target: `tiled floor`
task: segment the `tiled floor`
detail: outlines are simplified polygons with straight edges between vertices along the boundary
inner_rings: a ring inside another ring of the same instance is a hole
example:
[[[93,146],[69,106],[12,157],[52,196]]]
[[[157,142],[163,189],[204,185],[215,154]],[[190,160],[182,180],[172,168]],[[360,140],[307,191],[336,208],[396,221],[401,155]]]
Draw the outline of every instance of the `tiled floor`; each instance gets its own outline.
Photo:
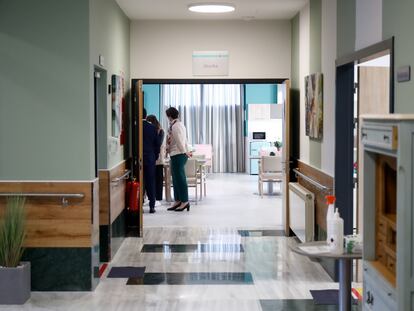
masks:
[[[274,194],[279,192],[279,184],[273,187],[274,191],[273,195],[264,195],[262,199],[258,194],[257,176],[244,174],[231,174],[209,174],[207,181],[207,196],[197,203],[191,202],[190,212],[179,212],[165,211],[168,206],[164,201],[162,206],[156,207],[156,214],[148,214],[148,207],[145,207],[144,222],[145,227],[179,226],[188,227],[208,227],[257,228],[282,229],[282,196]],[[190,200],[194,200],[194,188],[190,188],[189,192],[190,196]],[[267,191],[267,185],[264,190]]]
[[[281,199],[275,196],[262,198],[253,194],[256,190],[255,179],[245,175],[232,176],[214,176],[215,184],[211,179],[208,187],[209,195],[204,201],[193,207],[189,213],[170,213],[160,208],[155,215],[146,214],[143,238],[127,238],[113,260],[103,274],[100,283],[94,292],[88,293],[61,292],[57,293],[43,292],[34,292],[31,299],[23,306],[0,306],[1,311],[23,310],[38,311],[83,311],[92,310],[107,311],[152,310],[184,311],[188,310],[207,311],[288,311],[337,310],[336,306],[314,306],[309,290],[314,289],[330,289],[339,287],[330,278],[319,264],[290,251],[290,244],[296,243],[296,239],[280,236],[280,217]],[[145,267],[144,278],[107,278],[110,269],[115,266],[122,267],[126,266]]]

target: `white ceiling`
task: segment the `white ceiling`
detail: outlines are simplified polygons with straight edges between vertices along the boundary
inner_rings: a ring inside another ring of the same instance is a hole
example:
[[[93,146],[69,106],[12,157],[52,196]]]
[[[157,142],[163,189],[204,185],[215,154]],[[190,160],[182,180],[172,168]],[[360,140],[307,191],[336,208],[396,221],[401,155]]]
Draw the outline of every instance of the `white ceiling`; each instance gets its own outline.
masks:
[[[234,12],[221,14],[207,14],[193,13],[188,10],[188,5],[195,3],[220,3],[220,1],[180,0],[116,0],[127,16],[132,20],[224,20],[261,20],[288,19],[292,18],[309,0],[225,0],[221,2],[235,5],[236,9]]]

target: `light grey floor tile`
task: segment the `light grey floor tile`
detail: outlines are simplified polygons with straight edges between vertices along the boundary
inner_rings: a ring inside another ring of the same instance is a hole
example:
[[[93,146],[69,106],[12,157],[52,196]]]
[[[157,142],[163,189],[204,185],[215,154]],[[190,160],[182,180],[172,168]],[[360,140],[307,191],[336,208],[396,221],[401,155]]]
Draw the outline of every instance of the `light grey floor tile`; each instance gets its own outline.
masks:
[[[159,207],[155,215],[145,215],[144,238],[127,238],[105,272],[96,290],[90,293],[78,293],[64,292],[60,293],[40,292],[32,293],[32,298],[23,306],[0,306],[0,311],[28,310],[33,311],[82,311],[97,310],[102,311],[157,310],[238,311],[261,311],[259,300],[311,299],[309,289],[329,289],[339,287],[330,278],[319,264],[290,251],[290,246],[296,239],[277,236],[253,237],[243,237],[238,233],[237,229],[271,229],[276,230],[281,228],[281,197],[266,197],[262,199],[253,193],[257,191],[257,177],[245,175],[229,174],[211,176],[208,182],[208,197],[197,205],[192,207],[189,213],[172,213],[164,211]],[[126,285],[127,279],[109,279],[105,277],[112,266],[145,266],[147,272],[251,272],[254,284],[246,285]],[[223,251],[216,252],[160,253],[141,253],[141,249],[144,244],[201,244],[223,245]],[[225,247],[225,245],[243,244],[244,252],[237,252]]]

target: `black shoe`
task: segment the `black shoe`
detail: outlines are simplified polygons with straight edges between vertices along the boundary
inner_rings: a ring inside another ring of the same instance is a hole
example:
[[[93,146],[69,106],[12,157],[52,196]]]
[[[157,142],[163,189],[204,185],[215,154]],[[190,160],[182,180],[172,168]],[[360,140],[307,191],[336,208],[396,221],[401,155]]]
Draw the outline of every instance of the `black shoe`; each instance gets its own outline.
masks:
[[[178,203],[167,209],[168,210],[170,211],[175,210],[181,205],[181,202]]]
[[[190,209],[190,203],[186,203],[188,204],[184,205],[184,207],[180,209],[176,208],[175,211],[178,212],[184,211],[186,208],[188,212]]]
[[[150,208],[149,213],[155,213],[155,208]]]

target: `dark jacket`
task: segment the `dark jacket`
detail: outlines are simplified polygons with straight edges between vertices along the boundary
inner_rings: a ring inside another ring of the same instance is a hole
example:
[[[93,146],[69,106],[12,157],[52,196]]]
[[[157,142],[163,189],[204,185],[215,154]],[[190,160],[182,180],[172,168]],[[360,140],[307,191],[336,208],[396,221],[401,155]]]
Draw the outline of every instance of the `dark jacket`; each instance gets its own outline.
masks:
[[[160,139],[155,126],[145,120],[143,122],[143,157],[144,163],[150,165],[155,164],[160,152],[160,148],[161,144]]]

